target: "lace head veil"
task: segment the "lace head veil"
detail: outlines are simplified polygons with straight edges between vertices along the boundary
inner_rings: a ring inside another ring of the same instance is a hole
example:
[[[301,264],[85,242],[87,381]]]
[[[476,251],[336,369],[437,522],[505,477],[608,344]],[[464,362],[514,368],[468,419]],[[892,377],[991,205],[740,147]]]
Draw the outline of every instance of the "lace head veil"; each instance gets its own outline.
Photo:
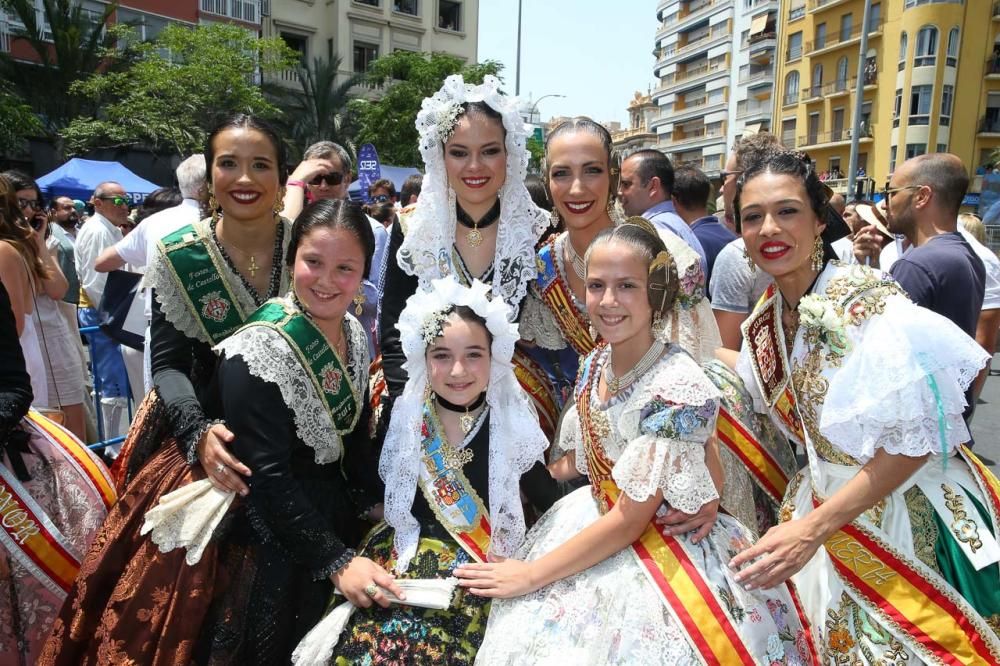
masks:
[[[489,297],[489,286],[475,279],[471,287],[461,286],[453,276],[431,280],[429,291],[419,290],[409,298],[397,324],[406,361],[403,367],[409,375],[404,391],[393,407],[390,424],[380,458],[379,471],[385,483],[385,519],[394,528],[398,572],[404,572],[416,551],[419,538],[419,526],[411,512],[421,466],[423,409],[428,376],[425,358],[426,346],[437,333],[442,313],[456,305],[467,306],[484,319],[492,337],[490,378],[485,398],[489,411],[489,455],[488,470],[489,510],[492,533],[490,551],[501,556],[511,556],[524,540],[525,528],[518,480],[542,455],[548,444],[533,407],[516,380],[511,359],[519,335],[517,325],[510,322],[510,308],[502,300]]]
[[[425,175],[416,207],[410,218],[406,236],[397,256],[400,267],[407,273],[418,277],[421,289],[428,289],[432,280],[455,273],[452,258],[456,221],[454,193],[449,186],[444,161],[444,143],[462,112],[462,103],[481,101],[500,114],[506,134],[506,179],[500,191],[501,211],[497,233],[492,294],[511,306],[510,318],[514,319],[530,282],[536,278],[535,244],[549,223],[549,215],[534,204],[524,184],[529,158],[526,143],[528,134],[517,107],[517,99],[501,93],[499,79],[487,75],[481,85],[466,84],[460,75],[448,76],[439,92],[423,100],[416,124],[420,137],[420,149],[425,165]]]

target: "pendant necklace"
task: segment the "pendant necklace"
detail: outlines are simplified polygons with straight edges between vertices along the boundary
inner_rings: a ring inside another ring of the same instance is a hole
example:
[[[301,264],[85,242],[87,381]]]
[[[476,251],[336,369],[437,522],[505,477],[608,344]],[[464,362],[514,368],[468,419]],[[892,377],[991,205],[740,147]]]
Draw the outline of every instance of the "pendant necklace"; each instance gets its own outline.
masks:
[[[439,395],[435,394],[437,403],[446,410],[460,413],[459,421],[464,435],[467,435],[471,431],[475,424],[477,415],[474,413],[485,403],[486,393],[484,392],[472,403],[463,407],[450,402]],[[471,460],[472,451],[469,451],[469,459]]]
[[[482,218],[477,221],[473,221],[469,215],[464,211],[460,205],[456,203],[456,216],[458,223],[470,230],[466,233],[466,239],[470,247],[477,248],[483,243],[483,235],[481,230],[495,224],[499,218],[501,205],[499,197],[491,208]]]
[[[615,377],[612,367],[612,353],[610,350],[604,369],[604,376],[607,387],[610,393],[615,394],[629,386],[648,370],[660,357],[666,345],[661,341],[655,339],[653,343],[636,365],[620,377]]]

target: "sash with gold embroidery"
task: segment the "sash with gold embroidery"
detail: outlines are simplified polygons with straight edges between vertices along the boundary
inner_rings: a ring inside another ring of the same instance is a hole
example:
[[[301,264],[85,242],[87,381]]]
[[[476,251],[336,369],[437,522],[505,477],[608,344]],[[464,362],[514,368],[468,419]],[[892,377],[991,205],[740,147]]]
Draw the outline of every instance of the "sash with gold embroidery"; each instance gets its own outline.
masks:
[[[731,665],[756,663],[710,583],[701,574],[683,542],[665,533],[663,526],[652,521],[632,547],[638,559],[670,612],[684,628],[691,645],[707,664]],[[601,435],[593,431],[590,397],[593,383],[597,381],[598,373],[594,370],[596,354],[591,354],[583,363],[577,387],[576,400],[584,442],[592,491],[602,513],[607,513],[619,499],[621,492],[611,476],[613,464],[605,455]]]
[[[515,347],[512,361],[516,378],[535,406],[539,419],[539,424],[549,441],[553,441],[556,431],[560,412],[560,408],[556,400],[556,392],[548,375],[529,355],[519,348]]]
[[[916,653],[931,663],[974,665],[1000,664],[1000,640],[982,618],[935,572],[919,561],[902,555],[873,531],[856,520],[843,527],[826,542],[825,549],[842,581],[902,641]],[[814,494],[814,506],[821,506],[820,498]]]
[[[185,304],[196,320],[207,338],[214,345],[228,337],[244,323],[247,316],[223,276],[223,271],[217,253],[209,246],[210,240],[199,235],[193,225],[187,225],[163,238],[159,243],[172,275],[185,297]]]
[[[465,551],[478,562],[486,562],[490,546],[491,528],[487,511],[480,497],[461,469],[469,459],[470,450],[454,448],[444,440],[443,430],[431,406],[425,403],[422,427],[422,458],[419,472],[418,485],[439,522]]]
[[[595,342],[589,331],[589,321],[576,307],[572,293],[567,283],[561,274],[556,263],[561,260],[556,251],[556,242],[559,235],[553,235],[538,252],[538,274],[536,285],[542,301],[552,313],[565,339],[576,352],[582,356],[587,354],[595,347]]]
[[[82,556],[61,532],[13,473],[4,465],[0,464],[0,542],[9,553],[47,589],[61,599],[65,598],[79,571]],[[22,421],[22,426],[30,432],[40,435],[66,454],[66,460],[100,496],[107,510],[117,500],[114,488],[103,466],[94,460],[79,442],[63,428],[32,410]]]
[[[780,296],[776,286],[772,283],[766,290],[751,315],[741,326],[745,342],[750,352],[751,364],[756,381],[764,400],[770,409],[800,443],[805,442],[802,424],[796,410],[795,399],[791,387],[791,375],[786,355],[783,350],[784,335],[778,304]]]
[[[298,309],[283,299],[273,299],[262,305],[248,320],[245,327],[264,326],[275,331],[285,339],[307,374],[317,394],[323,401],[327,408],[336,432],[342,435],[353,431],[361,414],[362,398],[358,394],[344,361],[313,322]]]

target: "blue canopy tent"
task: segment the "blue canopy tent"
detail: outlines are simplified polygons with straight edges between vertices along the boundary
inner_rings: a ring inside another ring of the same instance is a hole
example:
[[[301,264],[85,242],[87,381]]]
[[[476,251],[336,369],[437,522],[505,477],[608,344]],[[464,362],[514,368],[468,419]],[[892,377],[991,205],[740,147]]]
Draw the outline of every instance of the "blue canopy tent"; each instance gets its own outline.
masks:
[[[145,196],[161,187],[138,176],[117,161],[104,161],[73,158],[55,170],[36,180],[43,193],[47,197],[64,196],[85,201],[89,200],[98,184],[107,181],[114,181],[121,184],[134,205],[141,203]]]
[[[400,190],[405,180],[411,175],[421,173],[418,169],[406,167],[399,167],[387,165],[381,165],[381,177],[391,180],[394,184],[397,192]],[[360,186],[360,181],[356,180],[349,186],[348,195],[351,200],[358,201],[364,200]]]

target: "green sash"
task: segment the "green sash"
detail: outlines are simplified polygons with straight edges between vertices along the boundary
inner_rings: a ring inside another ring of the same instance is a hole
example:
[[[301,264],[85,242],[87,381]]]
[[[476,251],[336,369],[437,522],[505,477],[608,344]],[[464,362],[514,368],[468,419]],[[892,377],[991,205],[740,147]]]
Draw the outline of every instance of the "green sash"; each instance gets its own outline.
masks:
[[[264,304],[248,319],[245,327],[264,326],[273,330],[283,337],[307,372],[317,394],[325,403],[337,434],[343,435],[353,431],[360,416],[361,397],[357,392],[346,365],[315,324],[298,309],[286,301],[277,298]]]
[[[222,268],[215,253],[209,249],[209,239],[200,237],[193,225],[187,225],[161,239],[160,245],[172,273],[186,299],[188,308],[194,315],[206,337],[213,345],[219,343],[238,329],[246,321],[246,315],[222,274]]]

